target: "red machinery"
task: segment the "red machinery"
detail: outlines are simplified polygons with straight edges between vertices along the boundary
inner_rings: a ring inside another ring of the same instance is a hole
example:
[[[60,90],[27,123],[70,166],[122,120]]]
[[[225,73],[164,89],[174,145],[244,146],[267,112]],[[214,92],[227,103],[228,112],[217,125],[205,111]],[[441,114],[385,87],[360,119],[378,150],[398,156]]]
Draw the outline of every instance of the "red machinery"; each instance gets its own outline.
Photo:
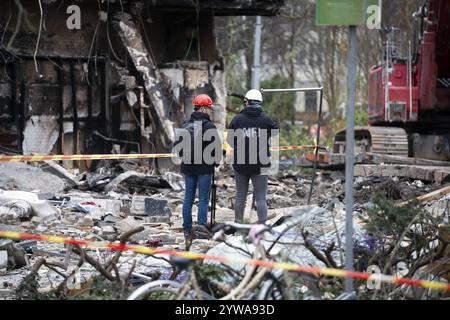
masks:
[[[410,43],[407,57],[399,57],[395,43],[395,29],[390,30],[383,63],[372,68],[369,77],[368,127],[357,127],[355,132],[357,152],[365,152],[409,156],[446,161],[450,160],[450,0],[425,0],[419,11],[413,14],[416,20],[416,32],[417,36],[414,43]],[[336,134],[334,152],[342,153],[345,146],[345,131]]]

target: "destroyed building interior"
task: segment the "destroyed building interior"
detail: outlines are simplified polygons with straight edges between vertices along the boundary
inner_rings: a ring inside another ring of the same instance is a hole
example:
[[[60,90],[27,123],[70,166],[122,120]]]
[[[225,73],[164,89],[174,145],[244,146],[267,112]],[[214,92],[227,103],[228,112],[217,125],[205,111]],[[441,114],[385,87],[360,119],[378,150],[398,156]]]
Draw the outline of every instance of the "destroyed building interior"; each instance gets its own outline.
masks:
[[[271,257],[257,256],[257,247],[239,232],[218,238],[206,230],[207,236],[188,243],[183,235],[182,206],[185,186],[182,174],[169,158],[18,161],[0,162],[0,300],[25,299],[126,299],[139,287],[158,280],[194,284],[181,298],[198,299],[197,285],[212,299],[223,297],[230,299],[279,298],[273,287],[262,295],[265,286],[247,279],[246,266],[239,259],[263,258],[296,265],[335,269],[345,269],[345,237],[346,233],[344,155],[329,155],[324,162],[308,155],[289,164],[281,163],[279,173],[269,177],[267,201],[269,211],[267,223],[274,230],[261,242]],[[81,28],[72,30],[67,27],[69,4],[58,0],[15,0],[3,2],[0,15],[0,156],[139,154],[166,154],[171,152],[175,139],[174,131],[193,110],[192,101],[197,94],[207,93],[215,103],[211,119],[221,133],[227,126],[227,107],[226,66],[215,33],[216,17],[255,16],[272,17],[278,15],[286,0],[223,0],[73,1],[82,11]],[[353,239],[356,271],[365,272],[373,265],[381,265],[381,274],[447,283],[450,279],[449,187],[450,167],[447,162],[365,154],[355,156]],[[359,299],[449,299],[449,291],[386,283],[374,289],[355,279]],[[337,299],[344,287],[344,279],[315,272],[300,279],[301,286],[281,295],[283,299]],[[231,165],[223,164],[216,171],[215,224],[233,221],[236,189]],[[182,267],[164,254],[139,252],[141,247],[174,252],[190,252],[231,258],[229,262],[202,259],[194,266]],[[250,224],[258,223],[251,187],[244,218]],[[122,245],[120,250],[89,248],[89,242]],[[29,236],[2,238],[1,232],[19,232]],[[63,238],[87,240],[85,244],[64,242]],[[46,241],[30,234],[60,236]],[[191,270],[196,271],[197,279],[192,281]],[[285,270],[294,282],[298,279]],[[137,246],[123,251],[125,245]]]
[[[114,143],[120,146],[119,152],[136,152],[168,150],[173,142],[173,126],[193,110],[190,103],[195,94],[202,92],[210,94],[218,105],[225,106],[224,69],[223,62],[216,45],[213,29],[215,10],[213,5],[197,13],[196,7],[171,5],[163,1],[150,5],[140,1],[124,1],[121,8],[118,1],[98,8],[97,1],[81,1],[80,8],[83,13],[81,29],[77,32],[65,28],[67,13],[52,1],[43,1],[43,10],[45,17],[51,17],[43,25],[37,54],[35,56],[35,36],[38,31],[26,27],[39,25],[39,8],[35,1],[22,1],[22,11],[33,13],[23,17],[18,31],[14,29],[16,21],[9,19],[16,9],[13,3],[9,9],[2,12],[2,25],[10,27],[3,30],[4,38],[9,40],[15,51],[2,51],[1,74],[1,142],[3,146],[25,154],[88,154],[110,152]],[[224,127],[224,111],[218,108],[213,117],[219,126]],[[245,14],[245,10],[239,13],[230,2],[230,8],[224,7],[219,14]]]

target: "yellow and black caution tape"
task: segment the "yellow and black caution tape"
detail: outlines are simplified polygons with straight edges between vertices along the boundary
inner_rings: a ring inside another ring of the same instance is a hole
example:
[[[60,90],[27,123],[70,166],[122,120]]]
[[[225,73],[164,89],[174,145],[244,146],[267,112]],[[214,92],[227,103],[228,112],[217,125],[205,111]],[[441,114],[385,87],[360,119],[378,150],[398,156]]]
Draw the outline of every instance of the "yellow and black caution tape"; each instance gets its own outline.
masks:
[[[178,156],[176,154],[168,153],[156,153],[154,154],[105,154],[83,155],[16,155],[10,156],[0,155],[0,162],[24,162],[31,161],[29,162],[44,161],[54,161],[77,160],[104,160],[127,159],[140,159],[163,158],[173,158]]]
[[[143,159],[166,158],[174,158],[178,157],[177,154],[171,153],[154,153],[152,154],[103,154],[81,155],[83,154],[75,155],[0,155],[0,162],[27,162],[50,161],[64,161],[97,160],[107,160],[130,159]],[[280,147],[275,147],[269,149],[272,151],[285,151],[300,150],[315,149],[317,146],[284,146]],[[319,147],[320,149],[324,149],[327,147]]]

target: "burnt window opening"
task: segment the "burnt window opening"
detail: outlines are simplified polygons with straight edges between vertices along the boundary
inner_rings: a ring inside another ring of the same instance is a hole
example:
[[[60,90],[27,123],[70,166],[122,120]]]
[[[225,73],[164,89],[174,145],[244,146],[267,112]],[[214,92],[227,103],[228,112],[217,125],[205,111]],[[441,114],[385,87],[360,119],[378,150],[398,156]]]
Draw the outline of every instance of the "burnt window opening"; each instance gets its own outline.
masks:
[[[199,56],[199,51],[198,44],[199,40],[198,31],[196,27],[191,27],[186,29],[185,34],[185,47],[186,53],[182,60],[187,61],[193,61],[198,60]]]
[[[178,60],[187,61],[199,61],[199,28],[197,24],[197,17],[196,13],[176,12],[172,12],[170,13],[166,13],[166,18],[164,22],[167,23],[166,42],[165,54],[163,58],[163,62],[173,62]]]

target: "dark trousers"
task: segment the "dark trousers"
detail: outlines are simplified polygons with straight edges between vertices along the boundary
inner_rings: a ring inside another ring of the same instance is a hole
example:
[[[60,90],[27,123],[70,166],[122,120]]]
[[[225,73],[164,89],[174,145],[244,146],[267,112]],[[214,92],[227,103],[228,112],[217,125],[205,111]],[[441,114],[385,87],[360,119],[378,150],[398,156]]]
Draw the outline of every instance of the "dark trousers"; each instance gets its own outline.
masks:
[[[256,198],[257,212],[259,223],[264,223],[267,219],[267,212],[268,212],[266,196],[267,196],[268,179],[268,175],[244,175],[239,173],[235,170],[236,192],[235,215],[235,219],[238,223],[243,221],[244,214],[250,179],[252,182],[254,193],[254,197]]]

